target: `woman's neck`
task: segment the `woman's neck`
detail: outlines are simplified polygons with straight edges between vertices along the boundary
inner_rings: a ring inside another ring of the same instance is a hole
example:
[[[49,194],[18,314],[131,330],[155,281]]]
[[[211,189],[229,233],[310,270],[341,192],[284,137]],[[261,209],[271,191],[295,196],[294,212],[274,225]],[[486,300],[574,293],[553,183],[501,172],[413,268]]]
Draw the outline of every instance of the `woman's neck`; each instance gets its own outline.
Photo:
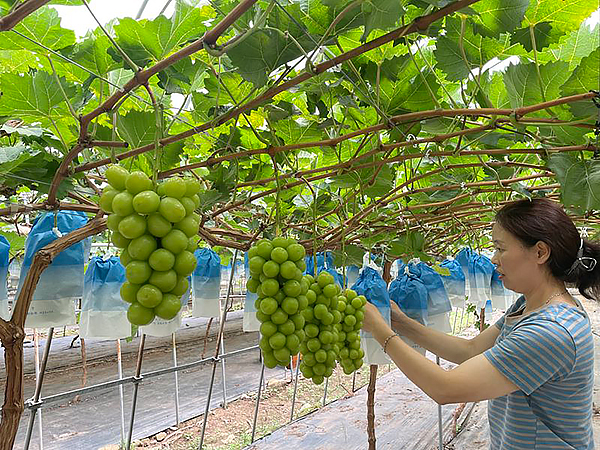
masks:
[[[549,303],[564,301],[571,303],[572,301],[563,282],[552,277],[551,278],[547,278],[537,284],[528,292],[524,293],[526,304],[524,314],[538,309]]]

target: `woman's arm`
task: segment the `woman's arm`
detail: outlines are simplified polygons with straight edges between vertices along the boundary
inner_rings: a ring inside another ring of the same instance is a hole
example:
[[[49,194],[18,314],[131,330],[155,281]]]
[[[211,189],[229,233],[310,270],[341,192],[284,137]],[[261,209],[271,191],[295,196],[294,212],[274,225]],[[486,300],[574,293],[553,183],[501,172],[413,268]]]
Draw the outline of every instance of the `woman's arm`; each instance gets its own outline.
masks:
[[[500,372],[481,354],[470,359],[448,372],[411,348],[399,338],[391,337],[386,346],[386,352],[402,372],[428,395],[438,403],[443,404],[490,399],[517,391],[518,387],[510,381]],[[366,307],[364,327],[366,331],[370,331],[378,342],[383,345],[388,337],[395,335],[373,305],[367,303]]]
[[[424,326],[415,320],[411,319],[402,312],[396,304],[392,302],[391,306],[392,310],[392,326],[398,333],[442,358],[455,363],[460,364],[492,347],[498,336],[500,331],[496,326],[491,326],[474,338],[468,339],[452,336]]]

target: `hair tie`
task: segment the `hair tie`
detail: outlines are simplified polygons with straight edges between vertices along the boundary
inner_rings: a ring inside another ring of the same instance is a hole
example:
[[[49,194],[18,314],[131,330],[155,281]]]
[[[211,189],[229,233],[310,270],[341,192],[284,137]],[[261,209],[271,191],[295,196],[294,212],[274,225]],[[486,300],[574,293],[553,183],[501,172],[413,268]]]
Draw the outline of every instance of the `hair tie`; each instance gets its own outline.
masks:
[[[567,273],[567,275],[571,275],[576,268],[580,266],[585,270],[589,272],[593,271],[596,267],[597,261],[594,257],[583,256],[584,241],[581,237],[580,246],[577,253],[576,259]]]

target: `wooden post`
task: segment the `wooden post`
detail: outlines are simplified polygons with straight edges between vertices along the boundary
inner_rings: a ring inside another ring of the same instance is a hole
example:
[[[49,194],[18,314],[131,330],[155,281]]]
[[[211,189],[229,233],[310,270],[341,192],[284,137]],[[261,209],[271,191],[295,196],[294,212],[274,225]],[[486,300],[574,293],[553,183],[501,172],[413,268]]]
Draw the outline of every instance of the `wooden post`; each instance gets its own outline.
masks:
[[[6,382],[2,418],[0,425],[0,450],[11,450],[13,447],[21,416],[24,409],[23,388],[23,343],[25,336],[24,327],[25,321],[30,304],[41,274],[52,262],[55,257],[66,248],[90,236],[100,233],[106,229],[106,219],[98,217],[89,222],[84,226],[57,239],[36,253],[16,302],[11,320],[7,321],[0,319],[0,340],[5,350]]]
[[[482,332],[485,330],[485,307],[482,307],[480,311],[480,325],[479,329],[481,333]]]
[[[375,422],[374,403],[376,382],[377,378],[378,365],[370,365],[370,377],[367,391],[368,395],[367,402],[367,422],[368,444],[368,450],[376,450]]]
[[[377,365],[370,365],[370,375],[367,393],[368,394],[367,401],[367,432],[368,436],[369,450],[375,450],[376,446],[375,425],[375,415],[374,408],[375,392],[378,367]],[[389,284],[391,277],[391,270],[392,262],[387,260],[384,262],[383,273],[383,278],[387,285]]]

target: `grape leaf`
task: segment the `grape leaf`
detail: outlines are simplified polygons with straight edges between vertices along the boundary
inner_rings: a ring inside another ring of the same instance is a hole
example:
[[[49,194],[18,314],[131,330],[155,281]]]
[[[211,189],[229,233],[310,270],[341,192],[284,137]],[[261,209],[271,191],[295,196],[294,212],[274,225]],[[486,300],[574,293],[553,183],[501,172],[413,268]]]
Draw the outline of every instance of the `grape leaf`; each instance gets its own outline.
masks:
[[[379,0],[375,1],[371,0],[367,0],[361,4],[361,8],[364,15],[364,32],[360,40],[365,41],[373,29],[382,29],[384,30],[394,26],[403,15],[404,15],[405,11],[400,0]]]
[[[547,22],[542,22],[531,26],[515,30],[511,35],[511,42],[516,43],[520,43],[527,51],[531,52],[533,49],[533,42],[531,34],[531,28],[533,28],[533,38],[535,41],[535,47],[538,52],[558,41],[560,37],[556,33],[552,33],[552,25]]]
[[[549,168],[555,173],[557,178],[561,185],[561,197],[564,205],[571,208],[576,211],[583,212],[593,209],[600,209],[600,160],[580,160],[576,154],[562,153],[550,155],[548,163]]]
[[[496,37],[502,33],[511,32],[521,24],[526,11],[529,4],[529,0],[483,0],[475,3],[472,7],[479,15],[475,22],[475,31],[485,36]]]
[[[139,21],[129,18],[120,19],[119,24],[114,27],[117,37],[117,42],[126,54],[138,65],[143,67],[154,61],[162,59],[183,44],[201,36],[207,29],[204,22],[213,17],[214,11],[207,5],[199,8],[190,4],[183,0],[177,0],[173,17],[169,19],[162,15],[153,20],[143,20]],[[122,62],[122,56],[111,46],[108,51],[115,61]]]
[[[547,53],[553,57],[562,61],[568,62],[571,69],[580,63],[581,59],[587,56],[600,46],[600,25],[596,24],[593,28],[584,23],[578,28],[562,39],[556,49],[549,49]],[[538,55],[543,59],[545,55]]]
[[[73,60],[77,62],[86,68],[99,75],[104,76],[110,71],[117,68],[117,65],[107,52],[112,47],[108,37],[96,31],[87,35],[85,39],[76,45],[75,50],[71,56]]]
[[[43,71],[37,71],[31,76],[23,76],[10,73],[0,74],[0,90],[3,94],[0,104],[0,114],[17,116],[23,119],[34,121],[39,120],[41,116],[46,117],[64,115],[68,114],[66,107],[56,108],[65,101],[55,77]],[[61,78],[60,82],[67,96],[71,98],[76,94],[75,86]]]
[[[238,73],[246,80],[251,82],[257,87],[263,86],[267,82],[269,74],[275,69],[285,63],[302,55],[302,51],[297,46],[289,37],[286,38],[281,31],[274,29],[258,29],[245,38],[237,45],[227,51],[227,54],[233,63],[238,69]]]
[[[560,93],[564,96],[573,95],[587,92],[590,90],[600,91],[600,47],[581,60],[580,66],[576,67],[569,79],[563,84]],[[585,117],[598,114],[598,109],[591,100],[582,101],[571,103],[569,106],[573,114],[577,117]]]
[[[33,40],[32,42],[21,36],[15,33],[7,32],[3,32],[0,41],[0,50],[5,50],[26,49],[37,53],[46,54],[45,50],[33,42],[38,42],[52,49],[57,50],[67,47],[75,43],[75,33],[71,30],[60,27],[61,20],[56,10],[48,7],[42,7],[32,13],[14,27],[14,30]]]
[[[568,64],[562,61],[558,61],[553,63],[548,63],[539,67],[541,80],[538,77],[535,63],[512,65],[507,69],[504,75],[504,79],[508,95],[512,108],[516,108],[541,102],[559,97],[559,92],[560,88],[569,77]]]
[[[598,8],[597,3],[589,0],[563,0],[559,1],[553,0],[530,0],[528,9],[525,14],[524,24],[528,26],[537,24],[543,22],[547,22],[551,24],[553,29],[559,32],[564,33],[579,27],[582,21]]]

